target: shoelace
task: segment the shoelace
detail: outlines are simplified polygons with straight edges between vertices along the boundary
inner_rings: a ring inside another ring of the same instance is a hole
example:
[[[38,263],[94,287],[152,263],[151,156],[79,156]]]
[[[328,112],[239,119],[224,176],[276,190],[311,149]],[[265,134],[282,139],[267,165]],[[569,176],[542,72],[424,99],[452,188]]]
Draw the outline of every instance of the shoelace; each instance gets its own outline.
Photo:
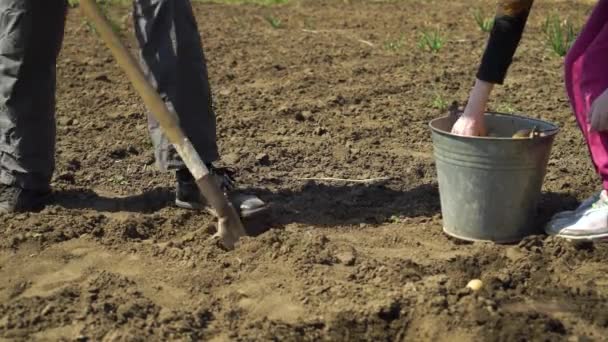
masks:
[[[234,176],[236,174],[236,170],[232,168],[226,167],[216,167],[212,166],[208,168],[211,174],[219,176],[221,179],[221,185],[224,191],[229,191],[234,190],[236,182]]]

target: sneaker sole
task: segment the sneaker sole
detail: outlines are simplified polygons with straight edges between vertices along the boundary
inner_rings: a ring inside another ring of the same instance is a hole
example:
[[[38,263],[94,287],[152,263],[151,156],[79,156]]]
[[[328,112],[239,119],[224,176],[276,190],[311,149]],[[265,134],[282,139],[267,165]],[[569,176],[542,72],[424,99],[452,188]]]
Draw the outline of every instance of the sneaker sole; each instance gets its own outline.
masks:
[[[187,202],[176,199],[175,201],[175,205],[180,208],[194,210],[198,210],[203,209],[203,205],[199,203]]]
[[[248,219],[256,217],[262,216],[269,213],[271,208],[269,204],[266,205],[266,206],[258,208],[254,210],[250,210],[242,211],[240,213],[240,218],[243,219]],[[217,217],[217,213],[216,213],[215,209],[214,209],[210,207],[205,207],[205,210],[212,215]]]
[[[600,234],[583,236],[575,236],[564,234],[557,234],[553,236],[555,236],[563,238],[570,240],[601,240],[608,239],[608,233],[604,233]]]
[[[266,204],[265,206],[252,210],[246,210],[241,212],[241,217],[244,218],[251,218],[256,217],[267,214],[269,213],[271,208],[270,204]]]

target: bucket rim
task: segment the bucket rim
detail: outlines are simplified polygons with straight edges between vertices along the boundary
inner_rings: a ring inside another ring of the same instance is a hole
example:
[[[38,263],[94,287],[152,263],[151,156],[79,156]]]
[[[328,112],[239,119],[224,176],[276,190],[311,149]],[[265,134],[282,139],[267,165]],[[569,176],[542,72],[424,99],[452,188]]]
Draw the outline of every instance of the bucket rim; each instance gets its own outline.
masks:
[[[507,141],[517,140],[522,141],[544,139],[554,137],[560,130],[559,126],[550,122],[534,118],[526,117],[526,116],[508,113],[494,112],[484,112],[485,116],[491,115],[512,117],[529,121],[536,122],[551,126],[553,127],[544,133],[546,134],[540,137],[533,137],[514,139],[511,137],[502,137],[480,136],[466,136],[454,134],[448,131],[445,131],[438,128],[434,127],[434,123],[450,117],[450,114],[431,120],[428,124],[431,130],[436,133],[449,136],[456,138],[467,140],[503,140]],[[459,116],[463,111],[458,111]]]

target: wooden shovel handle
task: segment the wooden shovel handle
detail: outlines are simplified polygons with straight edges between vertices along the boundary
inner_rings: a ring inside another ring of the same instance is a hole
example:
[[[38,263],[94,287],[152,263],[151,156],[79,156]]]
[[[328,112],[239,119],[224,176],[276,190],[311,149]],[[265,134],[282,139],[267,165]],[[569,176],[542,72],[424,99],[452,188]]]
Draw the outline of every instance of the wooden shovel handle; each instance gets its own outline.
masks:
[[[83,12],[89,19],[103,40],[108,46],[120,66],[125,72],[136,90],[140,95],[148,109],[157,120],[169,140],[173,145],[195,179],[198,187],[207,201],[215,210],[219,220],[217,236],[226,248],[232,249],[240,237],[247,234],[237,212],[228,200],[194,148],[192,144],[183,133],[176,115],[168,110],[165,104],[146,78],[138,63],[124,46],[119,37],[114,31],[94,0],[81,0],[80,5]]]

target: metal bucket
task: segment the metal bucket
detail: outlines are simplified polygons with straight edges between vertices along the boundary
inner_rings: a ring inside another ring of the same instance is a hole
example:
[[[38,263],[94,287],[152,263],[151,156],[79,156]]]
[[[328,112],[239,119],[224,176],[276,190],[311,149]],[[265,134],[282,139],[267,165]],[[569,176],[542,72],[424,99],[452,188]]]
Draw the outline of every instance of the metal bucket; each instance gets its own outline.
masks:
[[[453,115],[433,120],[430,124],[432,136],[439,186],[444,232],[451,236],[464,240],[475,241],[484,240],[499,243],[514,243],[525,237],[539,232],[539,228],[535,221],[537,207],[552,145],[558,130],[558,126],[542,121],[513,115],[496,113],[486,113],[487,130],[498,137],[465,137],[451,134],[450,131],[457,117]],[[536,126],[543,133],[540,137],[517,139],[510,138],[519,129],[529,129]]]

